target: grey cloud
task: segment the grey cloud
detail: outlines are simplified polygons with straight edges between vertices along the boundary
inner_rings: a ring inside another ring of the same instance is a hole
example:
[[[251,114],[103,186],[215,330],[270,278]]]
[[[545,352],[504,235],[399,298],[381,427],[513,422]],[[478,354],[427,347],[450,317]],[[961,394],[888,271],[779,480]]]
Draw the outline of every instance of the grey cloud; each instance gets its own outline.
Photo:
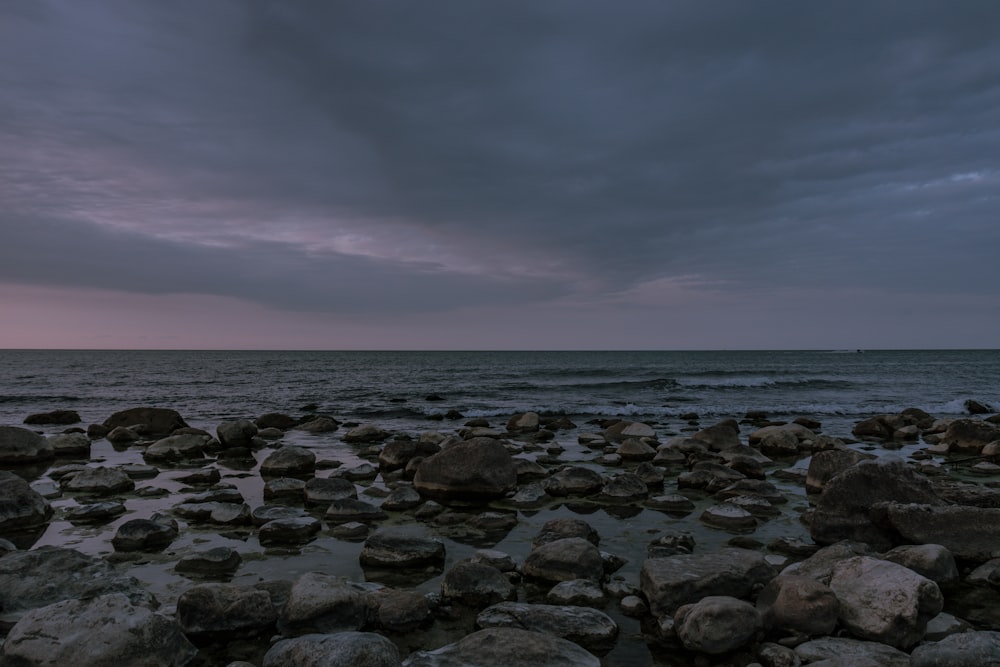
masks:
[[[867,285],[896,290],[989,291],[999,280],[989,250],[1000,246],[994,215],[1000,129],[1000,48],[993,39],[1000,11],[995,3],[634,2],[622,6],[576,0],[488,3],[449,2],[222,3],[97,3],[105,13],[54,2],[43,15],[16,18],[18,30],[0,28],[0,61],[18,65],[0,70],[12,93],[0,102],[0,130],[64,143],[71,148],[120,152],[124,160],[165,176],[162,195],[191,201],[238,200],[265,225],[268,218],[298,212],[376,233],[388,220],[430,235],[459,255],[516,257],[530,247],[533,259],[615,290],[664,276],[693,274],[746,287],[769,285]],[[461,293],[454,299],[544,299],[576,289],[573,278],[510,290],[507,282],[418,272],[368,260],[313,261],[285,248],[268,261],[280,287],[294,287],[296,272],[321,283],[325,271],[348,262],[369,286],[416,275]],[[205,272],[200,289],[251,293],[254,272],[244,267],[247,280],[229,281],[226,272]],[[225,266],[231,257],[204,258],[204,249],[172,245],[178,260],[190,251],[203,266]],[[65,18],[67,10],[90,16],[78,26]],[[397,306],[392,297],[373,291],[369,299]],[[949,180],[959,174],[980,174],[980,180]],[[414,294],[407,306],[421,308],[426,300]],[[35,197],[20,210],[42,207]],[[325,297],[339,304],[332,285]],[[7,218],[0,225],[31,224]],[[221,213],[204,224],[222,224]]]

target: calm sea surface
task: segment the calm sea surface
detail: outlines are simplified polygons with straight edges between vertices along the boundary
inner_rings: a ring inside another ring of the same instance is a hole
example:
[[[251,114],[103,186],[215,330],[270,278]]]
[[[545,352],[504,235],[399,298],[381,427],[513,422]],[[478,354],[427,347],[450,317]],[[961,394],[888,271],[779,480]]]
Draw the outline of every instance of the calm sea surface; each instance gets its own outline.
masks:
[[[77,409],[85,423],[102,421],[116,410],[145,405],[176,408],[192,425],[211,428],[221,419],[253,416],[274,411],[298,414],[306,404],[344,420],[374,422],[399,430],[426,427],[428,417],[455,409],[467,417],[500,417],[524,410],[562,413],[572,417],[627,416],[636,419],[669,421],[686,412],[696,412],[704,419],[740,417],[748,410],[761,410],[776,418],[811,415],[829,424],[848,424],[865,416],[918,406],[939,417],[962,414],[966,398],[1000,405],[1000,351],[864,351],[642,352],[312,352],[250,351],[44,351],[0,350],[0,424],[19,424],[28,414],[60,408]],[[434,393],[445,400],[426,401]]]

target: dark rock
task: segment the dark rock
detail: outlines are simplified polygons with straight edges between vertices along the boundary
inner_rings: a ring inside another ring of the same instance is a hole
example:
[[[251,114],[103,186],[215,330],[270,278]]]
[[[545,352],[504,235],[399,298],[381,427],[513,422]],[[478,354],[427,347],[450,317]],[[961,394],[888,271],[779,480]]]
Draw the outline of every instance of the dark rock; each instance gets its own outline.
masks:
[[[176,617],[184,633],[191,638],[217,640],[226,638],[251,637],[271,631],[277,618],[277,613],[269,595],[266,591],[247,586],[219,583],[210,583],[192,587],[183,592],[177,600]]]
[[[211,440],[209,436],[193,434],[181,434],[166,437],[156,441],[145,449],[142,457],[147,461],[154,461],[173,462],[198,459],[204,458],[204,453]]]
[[[321,522],[315,517],[305,517],[279,518],[263,524],[258,530],[258,538],[261,544],[266,546],[277,544],[299,544],[307,542],[321,530],[322,526]]]
[[[571,641],[591,651],[602,653],[613,647],[618,636],[619,629],[616,623],[605,613],[592,608],[564,605],[531,604],[512,602],[501,602],[486,609],[477,616],[476,623],[479,628],[528,628]]]
[[[331,633],[361,629],[374,619],[376,605],[370,588],[330,575],[312,572],[301,575],[295,582],[278,619],[278,631],[285,636],[297,636],[312,633]]]
[[[994,441],[1000,440],[1000,425],[993,424],[980,419],[959,419],[951,422],[942,437],[942,442],[948,446],[950,452],[955,452],[979,454],[986,445]]]
[[[976,415],[989,414],[996,411],[990,406],[979,402],[973,399],[967,399],[964,404],[965,407],[968,413],[972,415]]]
[[[406,667],[457,667],[461,665],[474,665],[478,667],[600,667],[600,660],[585,649],[572,642],[546,633],[510,628],[489,628],[468,635],[457,642],[431,651],[417,651],[407,658]]]
[[[582,519],[570,518],[559,518],[546,521],[532,541],[532,547],[535,548],[562,539],[572,537],[583,538],[595,546],[599,546],[600,542],[599,534],[591,525]]]
[[[65,433],[52,436],[48,439],[51,446],[56,457],[64,457],[87,456],[90,454],[91,444],[91,440],[85,435],[81,433]]]
[[[54,449],[47,439],[32,431],[20,427],[10,426],[0,426],[0,465],[13,465],[26,464],[49,460],[55,457]]]
[[[124,504],[116,500],[85,504],[70,509],[66,512],[65,519],[74,524],[90,524],[105,523],[116,517],[120,516],[126,512]]]
[[[639,477],[632,473],[618,473],[605,480],[600,496],[601,500],[608,502],[629,503],[644,500],[648,495],[648,487]]]
[[[474,438],[446,448],[422,461],[413,480],[414,487],[422,496],[440,499],[488,500],[503,497],[516,488],[517,478],[512,457],[505,447],[493,438]]]
[[[152,667],[181,667],[190,663],[198,651],[185,637],[176,621],[134,604],[123,594],[108,594],[92,599],[62,601],[27,612],[11,630],[3,645],[1,662],[6,665],[86,665],[96,667],[115,667],[121,665],[142,665]]]
[[[526,433],[537,432],[539,429],[539,415],[535,412],[527,412],[513,415],[508,421],[506,425],[507,431],[513,433]]]
[[[516,590],[507,577],[496,568],[484,563],[465,560],[457,563],[445,573],[441,583],[441,592],[444,599],[455,602],[474,608],[483,608],[502,601],[516,599],[517,595]]]
[[[400,486],[393,490],[384,500],[382,504],[382,509],[390,511],[404,511],[416,508],[424,501],[416,490],[409,486]]]
[[[264,656],[262,667],[400,667],[400,656],[397,648],[390,640],[376,633],[349,631],[330,634],[310,634],[296,638],[280,640],[272,646]]]
[[[884,415],[880,415],[863,420],[855,424],[852,430],[852,434],[861,439],[889,440],[896,429],[896,426],[888,422],[888,418]]]
[[[629,438],[655,438],[655,432],[649,425],[640,422],[620,421],[604,429],[603,434],[604,438],[609,442],[622,442]]]
[[[1000,664],[1000,632],[990,631],[975,631],[954,634],[932,643],[923,644],[915,648],[911,655],[912,667],[966,667],[995,665]]]
[[[371,443],[380,442],[389,437],[390,433],[373,424],[364,424],[353,428],[343,436],[344,442],[351,443]]]
[[[115,550],[121,552],[148,551],[152,552],[159,551],[167,547],[179,535],[179,529],[176,521],[164,515],[154,514],[150,519],[133,519],[121,524],[112,540],[112,544]]]
[[[811,457],[806,478],[806,492],[813,494],[822,492],[828,480],[859,462],[863,460],[871,460],[877,457],[873,455],[846,448],[844,449],[833,449],[816,452]]]
[[[676,633],[681,642],[687,649],[711,655],[717,655],[730,652],[749,642],[757,633],[761,626],[761,619],[755,607],[747,602],[728,596],[708,596],[695,603],[684,605],[676,612],[674,619]]]
[[[799,645],[795,648],[795,653],[804,663],[820,665],[829,660],[843,660],[842,664],[830,663],[826,667],[870,667],[874,665],[880,667],[911,667],[910,656],[899,650],[884,644],[844,637],[825,637],[815,639]]]
[[[267,413],[258,417],[255,421],[257,428],[261,430],[269,428],[275,428],[284,431],[291,429],[297,425],[299,421],[289,415],[281,413]]]
[[[182,557],[175,566],[175,571],[180,573],[210,576],[214,576],[230,574],[236,571],[242,562],[242,558],[236,550],[229,547],[215,547],[202,552],[192,554]]]
[[[278,449],[273,452],[262,462],[260,470],[262,476],[277,477],[287,476],[310,475],[314,473],[316,468],[316,456],[311,450],[296,446],[286,446]]]
[[[130,491],[135,488],[135,483],[129,476],[119,469],[102,467],[92,468],[88,467],[75,474],[71,478],[63,480],[61,487],[67,492],[88,493],[103,495]]]
[[[48,412],[32,414],[25,418],[23,423],[30,425],[69,425],[79,423],[81,419],[78,413],[74,410],[61,409]]]
[[[188,427],[188,425],[177,411],[171,409],[147,407],[138,407],[115,413],[103,422],[104,427],[112,430],[118,427],[132,428],[141,435],[147,437],[164,437],[170,435],[175,429]]]
[[[25,480],[11,472],[0,470],[0,535],[8,535],[18,531],[30,529],[45,524],[54,512],[49,504],[40,494],[33,490]]]
[[[727,419],[720,423],[700,430],[694,433],[691,437],[696,440],[703,442],[710,451],[721,451],[728,448],[741,446],[739,425],[734,419]]]
[[[418,444],[411,440],[406,440],[394,439],[385,444],[379,454],[379,466],[381,470],[386,471],[398,470],[405,467],[408,462],[417,455],[418,449]]]
[[[543,489],[551,496],[560,497],[575,495],[584,496],[596,494],[603,488],[604,480],[600,473],[582,466],[570,465],[561,469],[542,482]]]
[[[399,531],[379,531],[368,538],[363,545],[359,558],[362,566],[389,569],[408,569],[443,565],[445,558],[445,544],[438,539],[428,538]]]
[[[433,613],[426,597],[416,592],[391,589],[382,589],[373,594],[377,604],[377,610],[376,614],[379,627],[387,631],[400,634],[409,632],[433,622]]]
[[[216,433],[219,441],[224,448],[239,447],[251,447],[253,443],[253,438],[258,434],[258,426],[246,419],[240,419],[231,421],[224,421],[217,426]]]
[[[894,548],[882,556],[887,560],[904,566],[940,585],[949,584],[955,582],[959,579],[959,571],[953,554],[944,546],[937,544],[922,544],[918,545],[905,545]]]
[[[339,428],[339,422],[331,418],[323,416],[320,416],[301,423],[294,427],[297,430],[315,434],[327,433],[335,431]]]
[[[583,579],[577,579],[560,582],[551,588],[546,595],[546,600],[549,604],[598,607],[603,607],[607,598],[601,585],[594,581]]]
[[[604,572],[603,560],[597,547],[587,540],[579,537],[571,537],[553,541],[534,548],[524,562],[523,571],[526,577],[552,582],[557,582],[578,579],[587,579],[599,581],[603,578]]]
[[[836,626],[840,609],[839,601],[833,591],[826,585],[809,577],[790,575],[780,575],[769,582],[757,597],[756,604],[762,615],[765,627],[783,632],[813,637],[832,634]]]
[[[304,491],[306,504],[315,506],[328,505],[334,501],[348,499],[357,499],[357,491],[353,483],[340,477],[332,477],[330,478],[312,478],[305,483]]]
[[[887,526],[892,534],[898,535],[899,542],[914,544],[937,544],[946,548],[957,558],[981,562],[1000,556],[1000,509],[957,506],[923,505],[914,503],[891,502],[879,505],[871,512],[879,524]]]
[[[384,520],[388,517],[379,507],[367,502],[350,498],[332,501],[324,516],[325,520],[331,524],[338,524],[352,522],[372,522]]]
[[[120,426],[109,431],[106,436],[108,441],[116,445],[126,445],[138,441],[141,436],[130,428]]]
[[[266,481],[264,485],[263,496],[265,500],[282,498],[300,502],[304,501],[305,481],[291,477],[275,477]]]

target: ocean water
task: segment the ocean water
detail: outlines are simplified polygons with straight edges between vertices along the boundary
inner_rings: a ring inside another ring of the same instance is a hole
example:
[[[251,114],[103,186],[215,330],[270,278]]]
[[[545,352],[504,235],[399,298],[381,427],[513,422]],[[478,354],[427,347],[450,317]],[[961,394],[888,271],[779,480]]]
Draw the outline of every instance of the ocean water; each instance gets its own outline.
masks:
[[[192,425],[212,429],[222,419],[256,416],[268,412],[303,413],[306,405],[345,421],[374,422],[391,429],[413,430],[427,427],[427,418],[456,409],[466,417],[503,417],[525,410],[564,414],[576,419],[615,417],[667,422],[694,411],[704,420],[742,417],[749,410],[763,411],[776,420],[807,414],[841,430],[861,418],[917,406],[941,418],[963,414],[966,398],[1000,406],[1000,350],[906,351],[589,352],[338,352],[284,351],[56,351],[0,350],[0,424],[20,424],[28,414],[62,408],[78,410],[85,423],[100,422],[116,410],[145,405],[176,408]],[[444,399],[427,401],[431,394]]]

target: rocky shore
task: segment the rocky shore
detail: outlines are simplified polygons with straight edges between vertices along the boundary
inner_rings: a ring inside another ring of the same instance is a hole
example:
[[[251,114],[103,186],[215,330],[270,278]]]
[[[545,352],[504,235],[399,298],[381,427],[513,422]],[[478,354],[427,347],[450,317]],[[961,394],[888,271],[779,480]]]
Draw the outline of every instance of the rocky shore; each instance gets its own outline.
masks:
[[[765,667],[899,665],[944,667],[1000,664],[1000,425],[989,407],[970,402],[968,418],[942,420],[916,409],[861,420],[847,433],[824,433],[823,424],[808,417],[778,423],[757,412],[710,424],[689,413],[664,424],[517,413],[502,424],[455,414],[423,431],[393,432],[374,424],[340,423],[332,414],[274,414],[222,421],[211,432],[189,426],[182,415],[167,408],[132,408],[85,427],[70,409],[26,416],[23,426],[0,427],[0,665],[399,666],[761,665]]]

